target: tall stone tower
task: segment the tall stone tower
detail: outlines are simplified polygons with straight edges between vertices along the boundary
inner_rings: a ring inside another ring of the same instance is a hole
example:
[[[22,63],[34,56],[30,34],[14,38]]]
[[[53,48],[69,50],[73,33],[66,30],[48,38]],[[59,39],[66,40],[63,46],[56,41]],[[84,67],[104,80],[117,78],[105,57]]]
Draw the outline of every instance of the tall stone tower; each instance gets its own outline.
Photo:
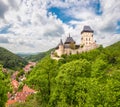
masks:
[[[59,49],[58,56],[60,56],[64,54],[64,46],[61,38],[59,45]]]
[[[91,26],[84,26],[84,27],[81,33],[81,44],[79,45],[84,46],[89,46],[94,43],[93,37],[93,33],[94,31],[89,27]]]

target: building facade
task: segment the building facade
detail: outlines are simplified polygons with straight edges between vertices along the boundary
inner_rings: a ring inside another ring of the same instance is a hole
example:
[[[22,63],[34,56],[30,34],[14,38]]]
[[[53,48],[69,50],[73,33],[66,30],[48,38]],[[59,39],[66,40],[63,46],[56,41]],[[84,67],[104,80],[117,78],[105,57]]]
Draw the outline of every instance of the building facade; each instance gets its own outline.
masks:
[[[51,57],[54,59],[59,59],[62,55],[66,54],[67,55],[73,54],[77,54],[91,50],[97,48],[99,46],[94,39],[93,35],[94,31],[89,27],[91,26],[84,26],[83,30],[81,32],[81,43],[78,45],[76,45],[76,43],[70,35],[67,37],[65,42],[63,43],[62,39],[61,39],[59,44],[58,45],[55,49],[55,51],[51,53]]]

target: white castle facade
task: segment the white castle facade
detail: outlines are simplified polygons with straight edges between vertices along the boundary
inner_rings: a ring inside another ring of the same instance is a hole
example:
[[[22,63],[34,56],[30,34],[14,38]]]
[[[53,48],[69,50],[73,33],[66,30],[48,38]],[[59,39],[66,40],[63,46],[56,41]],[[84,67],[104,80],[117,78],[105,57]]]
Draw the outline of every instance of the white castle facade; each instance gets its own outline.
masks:
[[[55,49],[55,51],[51,53],[51,58],[55,59],[59,59],[62,55],[66,54],[67,55],[73,54],[77,54],[91,50],[96,48],[100,46],[97,44],[96,45],[96,41],[94,41],[93,35],[94,31],[89,27],[91,26],[84,26],[84,27],[81,33],[81,41],[80,45],[76,45],[76,43],[70,35],[69,36],[63,44],[62,39],[61,39],[59,44],[58,45]]]

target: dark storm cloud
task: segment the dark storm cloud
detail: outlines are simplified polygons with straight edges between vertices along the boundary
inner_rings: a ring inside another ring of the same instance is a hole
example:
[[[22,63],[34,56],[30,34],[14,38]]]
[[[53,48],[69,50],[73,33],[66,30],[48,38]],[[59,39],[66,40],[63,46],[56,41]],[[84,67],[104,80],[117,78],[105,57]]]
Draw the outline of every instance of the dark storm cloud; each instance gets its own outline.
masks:
[[[8,6],[1,1],[0,2],[0,18],[4,19],[4,15],[8,10]]]

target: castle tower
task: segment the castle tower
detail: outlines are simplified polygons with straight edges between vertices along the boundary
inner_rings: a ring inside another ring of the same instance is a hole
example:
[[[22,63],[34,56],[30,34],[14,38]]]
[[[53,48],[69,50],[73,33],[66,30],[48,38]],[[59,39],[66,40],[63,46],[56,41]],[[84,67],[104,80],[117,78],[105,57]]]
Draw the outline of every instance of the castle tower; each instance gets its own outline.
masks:
[[[93,37],[93,33],[94,31],[89,27],[91,26],[84,26],[84,27],[81,33],[81,46],[89,46],[94,43]]]
[[[73,49],[75,48],[75,42],[71,36],[70,35],[69,33],[69,38],[68,36],[64,44],[65,46],[65,47]]]
[[[58,56],[60,56],[64,54],[64,45],[62,41],[62,40],[61,38],[59,45],[59,49]]]

